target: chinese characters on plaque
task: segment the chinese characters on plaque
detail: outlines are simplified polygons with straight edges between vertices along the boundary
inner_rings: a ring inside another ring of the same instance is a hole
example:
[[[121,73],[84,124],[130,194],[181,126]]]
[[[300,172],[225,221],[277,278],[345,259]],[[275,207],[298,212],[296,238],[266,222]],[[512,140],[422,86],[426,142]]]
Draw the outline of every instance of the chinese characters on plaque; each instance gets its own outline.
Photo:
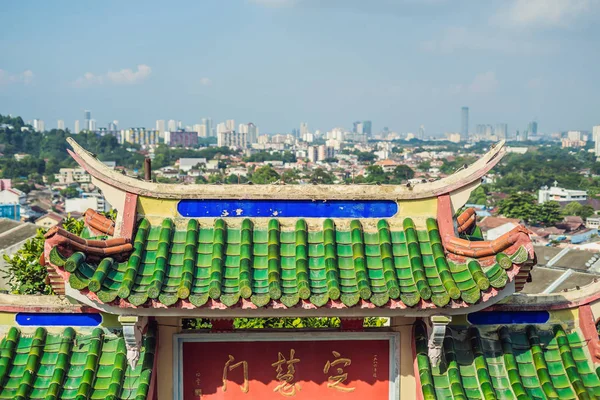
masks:
[[[279,398],[310,399],[319,398],[352,400],[356,398],[387,399],[389,391],[389,362],[389,342],[385,340],[322,341],[270,342],[231,342],[211,343],[203,342],[185,343],[183,352],[184,362],[184,400],[239,399],[274,399]]]

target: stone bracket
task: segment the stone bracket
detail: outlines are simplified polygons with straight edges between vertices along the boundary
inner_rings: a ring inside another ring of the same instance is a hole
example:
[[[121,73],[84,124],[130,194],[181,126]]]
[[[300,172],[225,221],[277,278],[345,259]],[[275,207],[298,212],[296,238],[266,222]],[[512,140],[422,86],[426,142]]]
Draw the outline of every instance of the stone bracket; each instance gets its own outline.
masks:
[[[123,335],[127,351],[127,360],[131,368],[135,368],[139,359],[141,351],[143,334],[148,324],[148,317],[140,316],[129,316],[122,315],[118,316],[118,322],[122,325],[123,331]]]
[[[438,366],[441,360],[443,342],[445,337],[446,329],[448,325],[452,320],[451,316],[435,315],[430,317],[427,323],[429,337],[428,344],[428,354],[432,366]]]

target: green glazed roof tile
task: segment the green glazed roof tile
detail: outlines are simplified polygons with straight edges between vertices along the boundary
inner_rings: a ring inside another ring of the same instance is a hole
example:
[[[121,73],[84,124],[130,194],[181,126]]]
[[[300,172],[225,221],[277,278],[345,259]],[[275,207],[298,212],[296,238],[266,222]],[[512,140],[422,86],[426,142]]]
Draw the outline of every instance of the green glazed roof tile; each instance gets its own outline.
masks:
[[[125,341],[122,337],[106,332],[99,328],[88,334],[78,333],[72,328],[66,328],[59,334],[47,332],[45,328],[37,328],[35,333],[22,334],[16,327],[10,328],[2,342],[2,364],[5,368],[0,368],[0,399],[13,399],[50,400],[84,398],[95,399],[143,399],[147,397],[152,369],[155,349],[155,328],[151,326],[144,338],[144,343],[136,369],[127,365]],[[119,374],[113,373],[119,365],[123,373]],[[92,370],[92,374],[86,374],[85,370]],[[31,370],[25,367],[31,365]]]
[[[360,221],[354,220],[346,229],[337,228],[333,220],[325,220],[320,229],[309,228],[303,220],[299,220],[294,229],[282,228],[276,219],[270,220],[269,227],[257,227],[249,220],[244,220],[241,228],[228,227],[224,220],[218,219],[211,226],[191,220],[186,227],[167,219],[153,226],[143,219],[134,238],[134,252],[127,261],[112,263],[96,283],[96,273],[103,260],[73,260],[74,269],[69,280],[72,287],[79,290],[88,288],[97,292],[101,301],[123,299],[139,306],[149,299],[164,300],[173,305],[179,300],[190,300],[194,305],[200,301],[188,297],[208,294],[218,301],[221,295],[228,295],[228,302],[239,297],[251,299],[252,294],[262,295],[255,298],[263,306],[270,299],[278,300],[284,293],[287,297],[286,306],[292,306],[293,299],[309,299],[313,294],[322,306],[330,299],[339,299],[348,306],[354,306],[360,298],[379,306],[389,305],[389,298],[411,307],[418,305],[420,299],[440,307],[450,306],[453,300],[463,300],[470,304],[480,301],[481,293],[491,286],[500,289],[509,281],[506,271],[497,264],[491,267],[480,267],[476,260],[468,259],[462,264],[449,261],[441,245],[435,219],[428,220],[426,229],[418,230],[408,217],[399,228],[390,228],[387,221],[379,220],[376,230],[365,231]]]
[[[414,332],[417,366],[424,398],[432,400],[437,399],[464,398],[471,399],[564,399],[597,398],[600,394],[600,379],[593,369],[594,365],[585,347],[585,341],[576,330],[568,333],[560,326],[515,326],[483,327],[481,331],[472,325],[469,329],[454,327],[447,329],[444,341],[442,359],[439,366],[433,367],[430,363],[428,355],[428,339],[426,327],[421,320],[415,324]],[[456,386],[450,385],[453,381],[457,382]]]

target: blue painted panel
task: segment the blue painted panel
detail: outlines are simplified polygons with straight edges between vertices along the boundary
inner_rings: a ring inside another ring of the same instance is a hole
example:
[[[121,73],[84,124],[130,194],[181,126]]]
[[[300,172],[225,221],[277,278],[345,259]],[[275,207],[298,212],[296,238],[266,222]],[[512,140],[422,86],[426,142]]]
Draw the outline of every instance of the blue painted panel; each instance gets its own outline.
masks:
[[[490,325],[513,324],[539,324],[546,323],[549,319],[549,313],[545,311],[482,311],[469,314],[467,318],[470,323],[476,325]]]
[[[185,217],[290,217],[297,218],[301,217],[310,218],[388,218],[394,216],[398,211],[398,206],[395,201],[387,200],[368,200],[364,201],[342,200],[243,200],[201,200],[192,199],[188,200],[181,200],[178,204],[178,212]]]
[[[20,221],[20,205],[16,204],[3,204],[1,205],[0,206],[0,218],[4,218],[11,219],[16,221]]]
[[[102,316],[98,313],[80,313],[76,314],[58,313],[17,313],[15,317],[16,322],[21,326],[98,326],[102,321]]]

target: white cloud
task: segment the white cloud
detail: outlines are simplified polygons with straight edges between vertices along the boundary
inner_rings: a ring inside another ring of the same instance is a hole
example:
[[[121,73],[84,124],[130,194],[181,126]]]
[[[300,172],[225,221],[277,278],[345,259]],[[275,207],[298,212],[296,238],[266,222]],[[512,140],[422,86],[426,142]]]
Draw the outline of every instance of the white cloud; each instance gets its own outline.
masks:
[[[207,78],[208,77],[204,77],[200,79],[200,84],[204,86],[210,86],[212,83],[211,79]]]
[[[497,88],[499,83],[498,82],[495,72],[491,71],[481,73],[477,74],[472,81],[468,84],[454,84],[450,86],[449,90],[452,95],[465,94],[463,93],[479,94],[483,94],[490,93],[494,92]]]
[[[72,84],[76,87],[86,87],[106,84],[125,85],[137,84],[147,79],[151,75],[152,69],[147,65],[142,64],[138,65],[136,71],[128,68],[117,71],[109,71],[104,74],[95,74],[91,72],[87,72],[82,76],[76,79]]]
[[[593,5],[597,3],[597,0],[513,0],[509,7],[502,9],[499,13],[494,16],[493,21],[501,25],[510,25],[524,27],[563,26],[567,26],[575,20],[590,11]]]
[[[0,69],[0,85],[4,85],[20,83],[27,85],[32,83],[34,78],[34,73],[30,70],[26,70],[20,73],[13,74],[5,70]]]

